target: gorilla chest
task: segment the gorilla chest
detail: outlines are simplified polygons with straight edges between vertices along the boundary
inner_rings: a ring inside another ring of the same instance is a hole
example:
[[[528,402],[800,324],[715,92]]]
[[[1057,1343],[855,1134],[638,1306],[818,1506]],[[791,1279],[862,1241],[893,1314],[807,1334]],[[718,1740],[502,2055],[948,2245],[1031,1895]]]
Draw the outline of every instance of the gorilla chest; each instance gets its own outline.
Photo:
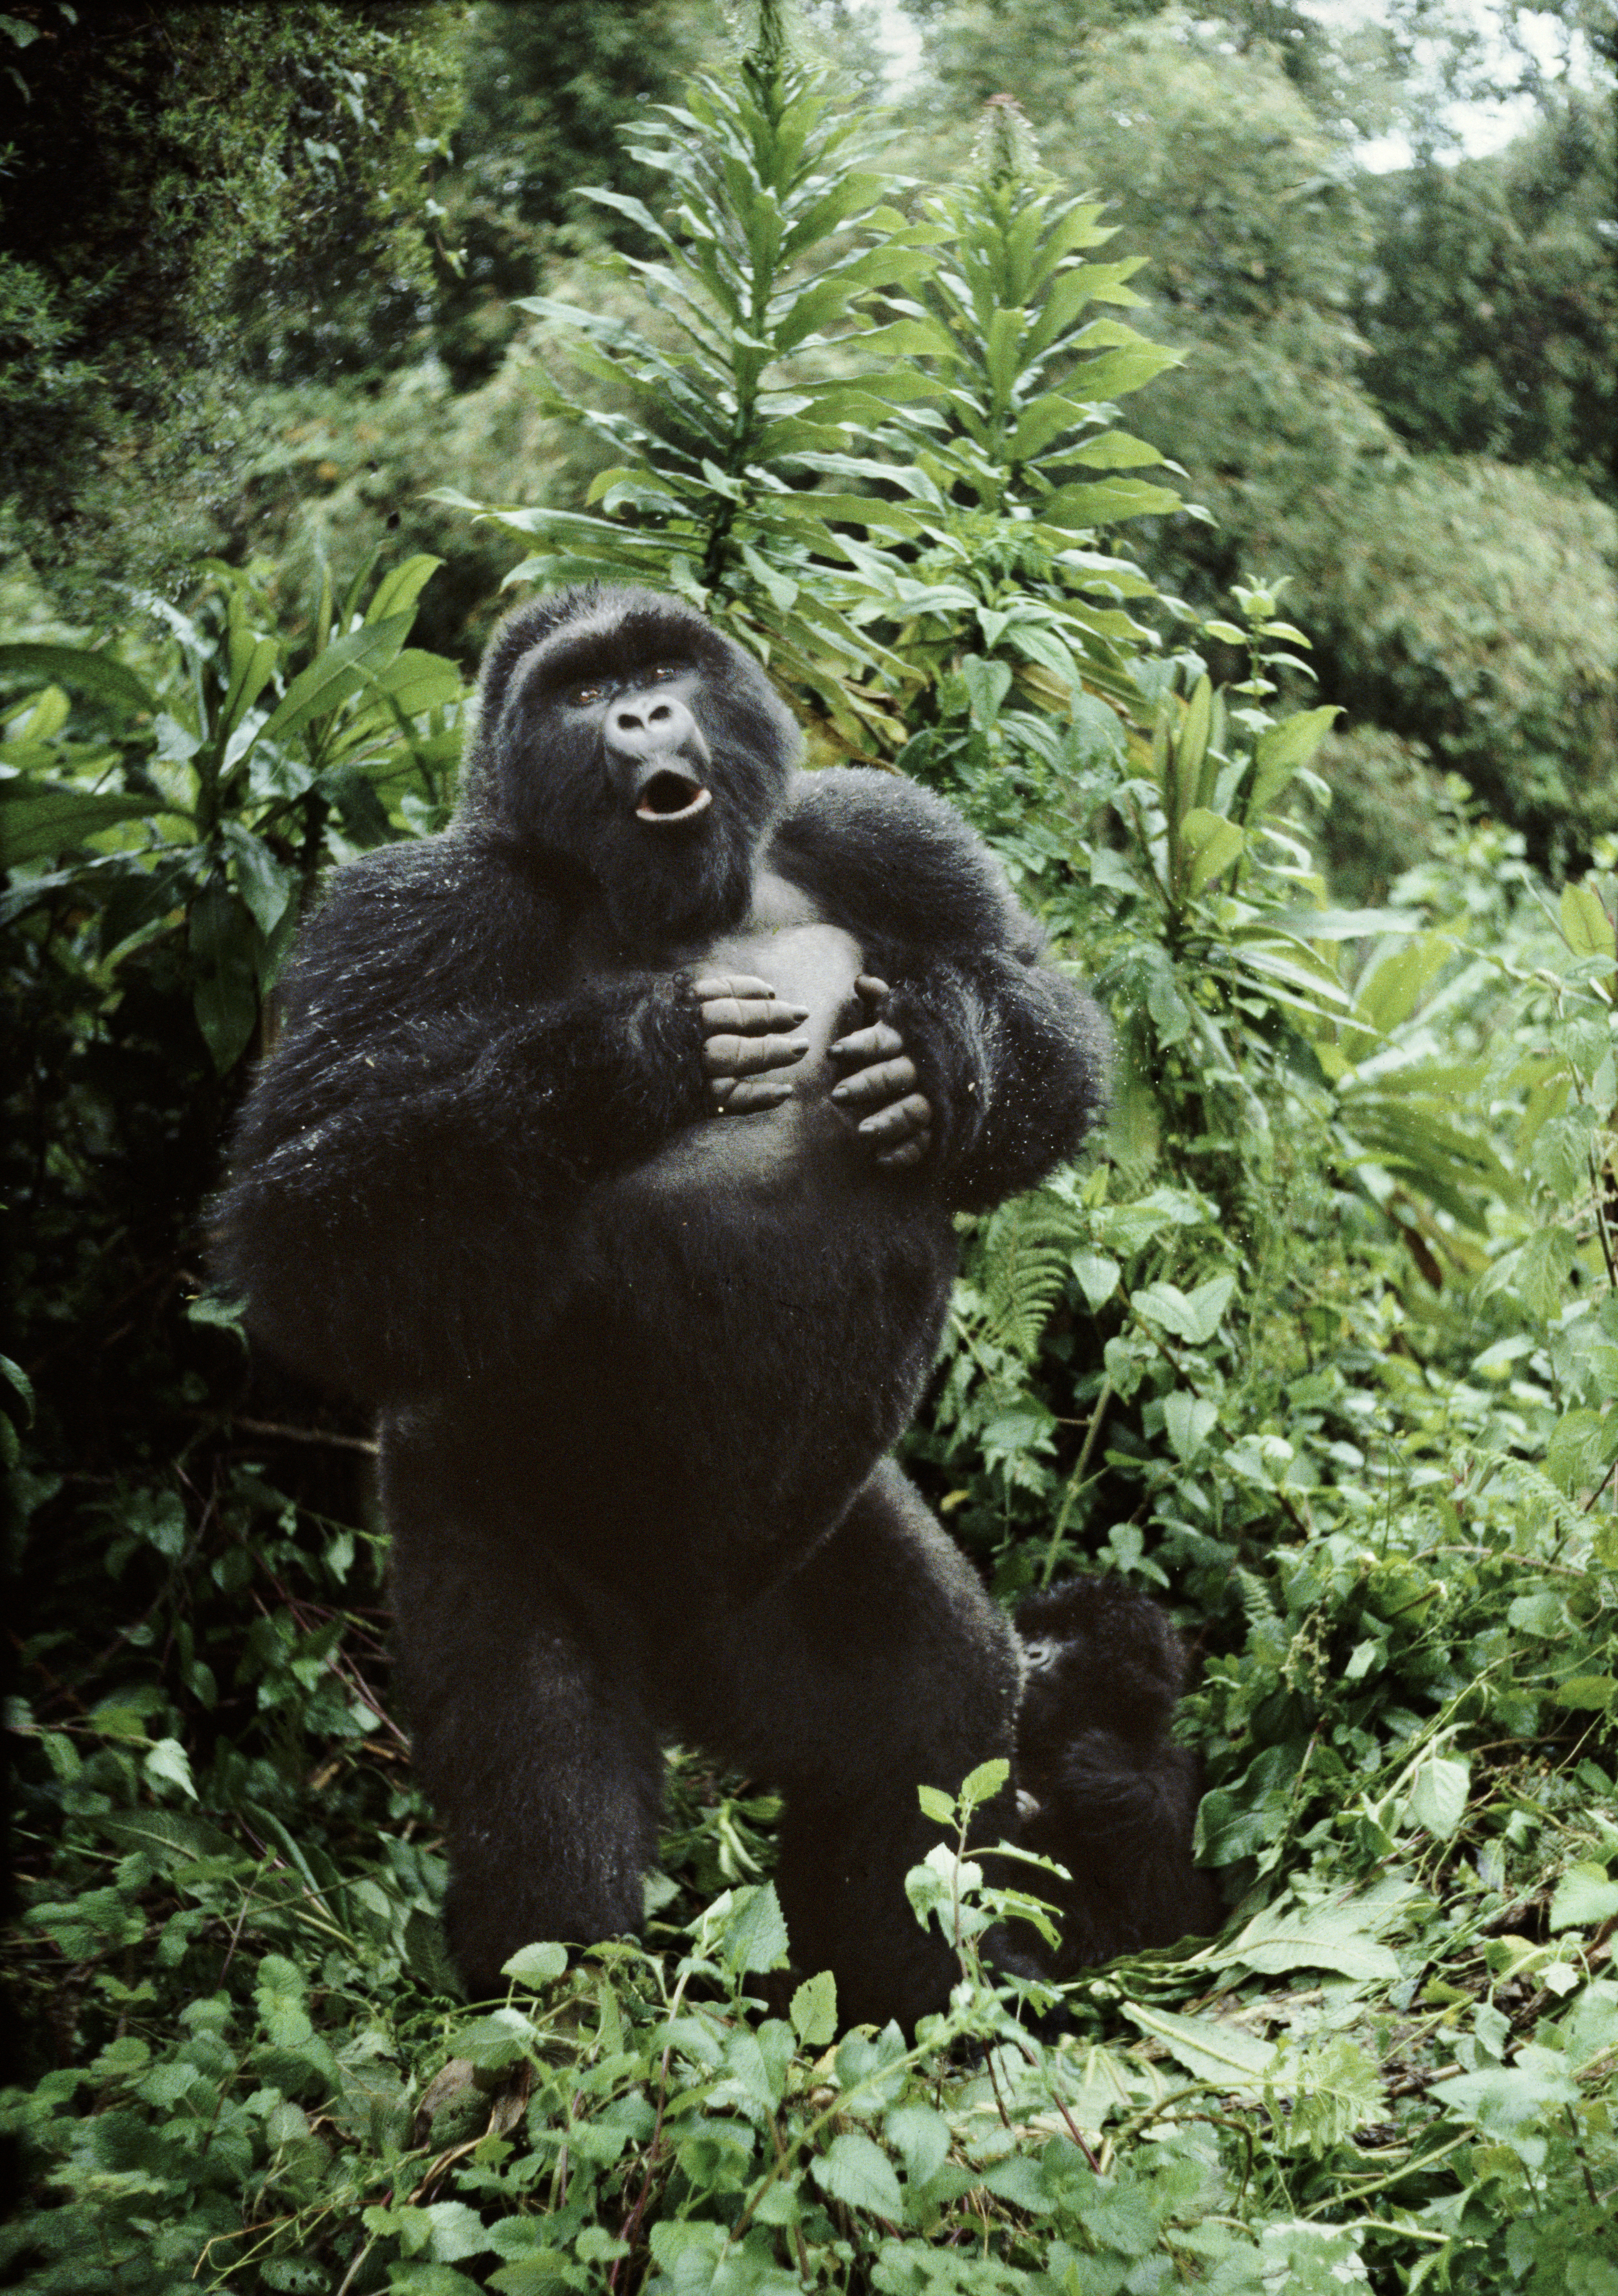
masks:
[[[853,1123],[828,1096],[844,1071],[829,1055],[829,1046],[866,1017],[854,983],[866,966],[860,945],[850,933],[826,920],[802,890],[772,873],[760,873],[747,922],[709,941],[669,951],[669,970],[684,969],[696,979],[721,974],[751,976],[767,980],[778,997],[806,1009],[809,1017],[793,1034],[809,1042],[803,1060],[781,1074],[791,1082],[791,1097],[772,1108],[734,1116],[715,1116],[684,1130],[638,1167],[632,1184],[659,1194],[669,1189],[719,1186],[740,1197],[772,1193],[789,1176],[800,1185],[812,1167],[829,1172],[866,1169],[869,1160],[856,1141]]]
[[[757,887],[752,914],[737,932],[721,937],[688,963],[693,973],[751,975],[767,980],[779,998],[807,1009],[809,1017],[793,1034],[808,1039],[810,1050],[789,1075],[794,1095],[784,1110],[823,1100],[842,1072],[829,1058],[828,1047],[840,1035],[862,1024],[863,1009],[853,984],[865,967],[861,948],[852,935],[818,915],[808,896],[784,879],[766,874]],[[735,1125],[766,1123],[778,1111],[761,1111],[752,1117],[729,1120]]]

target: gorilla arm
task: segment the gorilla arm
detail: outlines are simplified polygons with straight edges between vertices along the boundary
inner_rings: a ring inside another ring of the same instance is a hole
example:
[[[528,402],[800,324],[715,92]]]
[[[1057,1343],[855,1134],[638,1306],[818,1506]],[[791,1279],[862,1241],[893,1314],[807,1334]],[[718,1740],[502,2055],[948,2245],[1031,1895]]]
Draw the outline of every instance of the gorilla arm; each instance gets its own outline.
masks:
[[[218,1211],[216,1256],[220,1278],[247,1296],[249,1324],[274,1351],[303,1372],[373,1401],[394,1401],[512,1354],[550,1319],[566,1290],[568,1218],[593,1179],[615,1170],[710,1111],[713,1071],[770,1068],[793,1055],[768,1029],[793,1025],[796,1010],[753,996],[740,1016],[728,1000],[707,1007],[684,976],[631,972],[564,988],[558,903],[497,848],[448,836],[421,847],[387,849],[344,869],[304,937],[286,984],[284,1031],[251,1090],[236,1136],[230,1183]]]
[[[860,940],[868,973],[859,983],[871,1023],[833,1049],[858,1065],[837,1088],[838,1102],[857,1117],[879,1163],[896,1169],[917,1163],[952,1209],[982,1210],[1034,1184],[1076,1150],[1104,1102],[1109,1036],[1101,1014],[1072,981],[1043,959],[1044,935],[1017,902],[997,860],[951,807],[913,783],[871,771],[832,769],[797,777],[791,812],[776,835],[776,864]]]

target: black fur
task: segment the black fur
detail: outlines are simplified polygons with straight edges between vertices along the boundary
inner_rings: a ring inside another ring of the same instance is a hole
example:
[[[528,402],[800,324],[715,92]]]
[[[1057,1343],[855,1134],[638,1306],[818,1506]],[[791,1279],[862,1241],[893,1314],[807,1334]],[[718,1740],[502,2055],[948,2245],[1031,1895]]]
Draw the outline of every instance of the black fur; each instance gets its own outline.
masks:
[[[286,1359],[382,1406],[382,1497],[393,1542],[398,1644],[419,1767],[449,1832],[451,1943],[475,1992],[525,1940],[590,1939],[639,1925],[642,1874],[655,1855],[662,1734],[695,1740],[787,1791],[780,1887],[799,1964],[835,1969],[844,2019],[914,2017],[943,2001],[950,1963],[909,1914],[901,1878],[931,1841],[915,1792],[1012,1751],[1021,1662],[1013,1630],[886,1456],[912,1411],[937,1346],[956,1259],[951,1215],[1024,1188],[1078,1146],[1102,1095],[1105,1032],[1088,1002],[1052,966],[993,858],[949,808],[900,778],[867,772],[795,773],[796,729],[755,664],[687,608],[653,594],[587,589],[540,600],[509,618],[488,652],[460,813],[443,836],[371,854],[341,869],[286,978],[284,1030],[246,1106],[219,1222],[218,1267],[249,1299],[251,1328]],[[715,969],[789,982],[812,1043],[781,1105],[718,1117],[705,1062],[716,1027],[694,985]],[[927,1105],[909,1169],[885,1168],[831,1090],[849,1056],[825,1046],[876,1013],[902,1039]]]
[[[1218,1929],[1224,1909],[1212,1880],[1192,1863],[1192,1835],[1201,1790],[1200,1765],[1192,1751],[1172,1744],[1168,1731],[1186,1674],[1183,1648],[1159,1605],[1105,1576],[1078,1578],[1023,1600],[1014,1614],[1027,1670],[1019,1718],[1017,1766],[1022,1843],[1069,1868],[1071,1882],[1032,1876],[1027,1885],[1058,1907],[1062,1945],[1047,1964],[1051,1975],[1067,1979],[1089,1965]]]

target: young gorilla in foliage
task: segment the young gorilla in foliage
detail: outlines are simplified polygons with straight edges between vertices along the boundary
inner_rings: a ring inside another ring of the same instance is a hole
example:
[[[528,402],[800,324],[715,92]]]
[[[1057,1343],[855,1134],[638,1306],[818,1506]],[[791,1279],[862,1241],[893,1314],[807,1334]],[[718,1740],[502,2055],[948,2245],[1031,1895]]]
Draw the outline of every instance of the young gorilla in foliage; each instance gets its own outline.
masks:
[[[1161,1608],[1109,1578],[1084,1578],[1025,1598],[1014,1614],[1027,1672],[1019,1719],[1018,1794],[1022,1845],[1056,1860],[1069,1870],[1068,1882],[1034,1875],[1028,1885],[1056,1907],[1062,1941],[1047,1969],[1061,1980],[1106,1959],[1219,1928],[1224,1907],[1212,1879],[1191,1862],[1189,1849],[1201,1789],[1200,1764],[1192,1751],[1172,1744],[1168,1733],[1187,1668],[1183,1648]]]
[[[392,1542],[398,1648],[419,1767],[449,1833],[451,1944],[473,1993],[496,1989],[502,1962],[525,1940],[588,1940],[637,1929],[660,1818],[660,1732],[694,1741],[786,1791],[779,1885],[798,1965],[835,1971],[843,2020],[914,2018],[944,2002],[951,1961],[910,1914],[902,1877],[935,1839],[916,1794],[1014,1751],[1023,1660],[1014,1630],[889,1457],[935,1355],[956,1262],[952,1218],[1030,1186],[1079,1145],[1101,1095],[1105,1032],[1091,1004],[1052,966],[992,857],[949,806],[905,781],[867,770],[795,774],[796,729],[754,662],[690,610],[654,593],[589,588],[540,598],[510,617],[489,647],[459,815],[444,835],[377,850],[341,869],[288,975],[283,1033],[245,1109],[220,1225],[220,1269],[247,1295],[251,1328],[288,1361],[382,1406],[382,1491]],[[1177,1935],[1186,1891],[1163,1877],[1163,1845],[1126,1836],[1114,1867],[1131,1935]],[[1016,1826],[1009,1790],[985,1829]]]

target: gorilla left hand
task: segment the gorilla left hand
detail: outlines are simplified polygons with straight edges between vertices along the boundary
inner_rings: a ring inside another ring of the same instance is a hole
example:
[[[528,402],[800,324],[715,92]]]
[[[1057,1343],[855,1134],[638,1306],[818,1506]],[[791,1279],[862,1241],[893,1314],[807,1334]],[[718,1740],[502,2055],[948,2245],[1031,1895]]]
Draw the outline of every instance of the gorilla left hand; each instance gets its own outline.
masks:
[[[930,1100],[919,1089],[918,1073],[899,1031],[879,1015],[891,993],[887,983],[874,975],[860,975],[855,984],[858,996],[879,1013],[874,1023],[835,1042],[828,1048],[833,1058],[853,1064],[850,1072],[831,1093],[830,1098],[848,1113],[871,1110],[857,1126],[859,1134],[875,1152],[875,1163],[883,1169],[907,1168],[921,1163],[932,1144],[933,1112]]]

